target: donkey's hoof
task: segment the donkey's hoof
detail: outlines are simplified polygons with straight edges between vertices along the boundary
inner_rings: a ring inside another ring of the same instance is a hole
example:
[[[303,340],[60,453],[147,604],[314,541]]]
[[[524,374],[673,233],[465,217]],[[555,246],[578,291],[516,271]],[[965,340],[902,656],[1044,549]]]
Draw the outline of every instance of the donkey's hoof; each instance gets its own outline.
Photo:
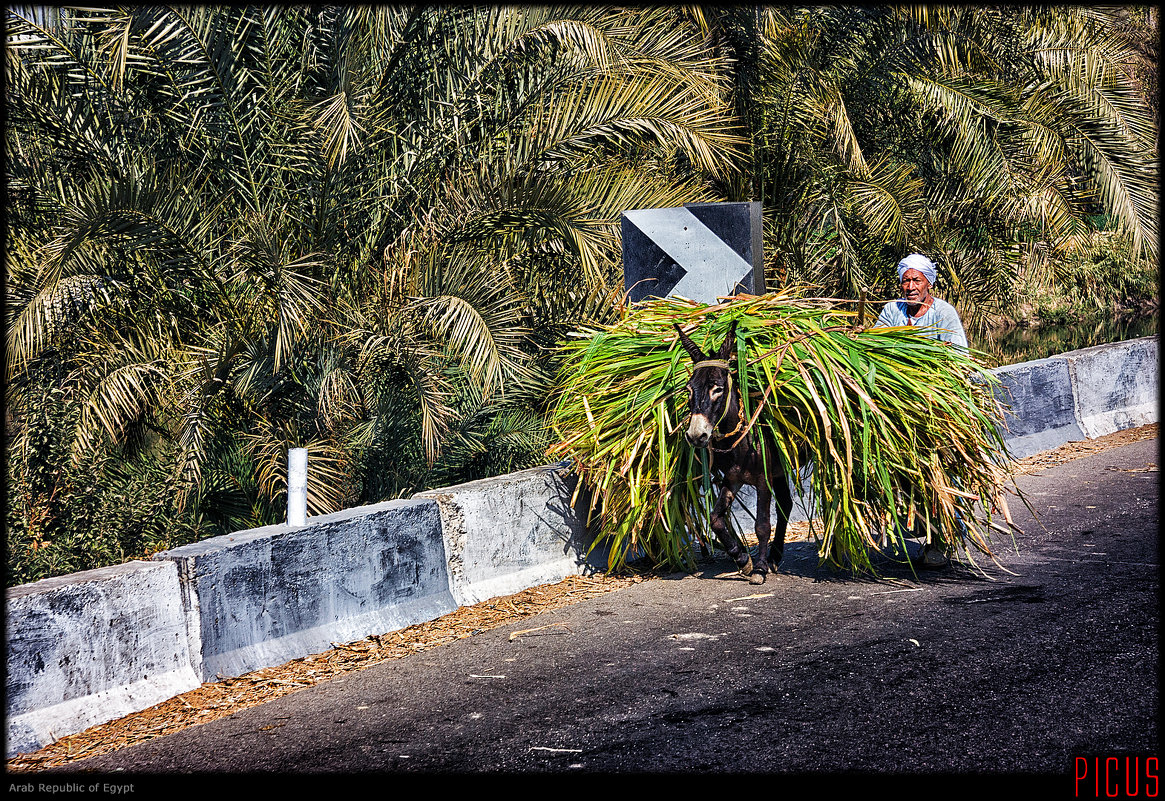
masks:
[[[750,554],[747,558],[747,563],[743,566],[741,566],[739,572],[743,575],[747,576],[753,573],[753,563]]]
[[[760,585],[766,582],[766,573],[759,571],[753,571],[749,577],[750,584],[755,585]]]

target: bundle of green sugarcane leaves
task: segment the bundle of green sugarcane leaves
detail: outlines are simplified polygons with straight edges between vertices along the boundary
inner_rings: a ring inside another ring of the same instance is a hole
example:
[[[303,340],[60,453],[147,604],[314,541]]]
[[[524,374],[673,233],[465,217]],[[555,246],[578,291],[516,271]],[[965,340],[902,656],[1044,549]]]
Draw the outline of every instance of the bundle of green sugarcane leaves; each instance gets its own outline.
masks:
[[[578,489],[590,493],[592,527],[599,518],[595,546],[607,545],[611,570],[644,556],[661,566],[691,570],[696,567],[695,545],[710,545],[709,513],[715,501],[707,451],[691,447],[685,438],[692,364],[673,325],[678,323],[707,354],[717,351],[735,320],[734,373],[749,434],[760,445],[766,465],[776,461],[797,487],[809,473],[807,506],[818,515],[809,525],[822,561],[857,572],[876,574],[872,554],[905,555],[905,537],[918,536],[974,565],[973,550],[994,558],[989,539],[992,528],[1015,539],[1006,494],[1019,494],[1010,480],[1015,469],[1001,435],[1003,410],[992,391],[999,382],[976,355],[941,342],[916,327],[872,328],[877,309],[868,315],[852,301],[806,297],[805,287],[757,296],[738,295],[711,306],[680,298],[653,299],[624,308],[617,324],[578,331],[568,344],[551,423],[557,441],[549,455],[570,460],[579,478]],[[776,447],[764,447],[763,429]]]

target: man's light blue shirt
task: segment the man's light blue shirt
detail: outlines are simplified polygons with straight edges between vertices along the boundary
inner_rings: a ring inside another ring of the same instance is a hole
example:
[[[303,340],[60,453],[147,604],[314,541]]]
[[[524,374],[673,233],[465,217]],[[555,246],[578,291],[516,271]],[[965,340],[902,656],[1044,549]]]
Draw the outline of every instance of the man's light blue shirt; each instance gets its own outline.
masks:
[[[940,341],[949,342],[964,349],[968,349],[968,342],[959,315],[952,305],[938,298],[933,298],[933,304],[919,319],[911,320],[907,311],[907,302],[903,300],[892,301],[885,306],[879,316],[876,325],[882,327],[908,326],[929,327],[937,329],[928,333]]]

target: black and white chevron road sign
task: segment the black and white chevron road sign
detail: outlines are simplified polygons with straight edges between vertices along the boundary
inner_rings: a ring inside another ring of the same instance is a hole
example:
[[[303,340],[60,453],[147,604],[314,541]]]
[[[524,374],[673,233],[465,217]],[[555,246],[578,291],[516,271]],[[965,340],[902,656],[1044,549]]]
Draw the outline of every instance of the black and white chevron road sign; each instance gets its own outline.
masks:
[[[717,298],[741,291],[757,294],[765,292],[762,246],[761,205],[758,201],[734,203],[691,203],[683,207],[624,211],[621,222],[625,285],[630,301],[636,302],[648,297],[681,296],[704,303],[715,303]]]

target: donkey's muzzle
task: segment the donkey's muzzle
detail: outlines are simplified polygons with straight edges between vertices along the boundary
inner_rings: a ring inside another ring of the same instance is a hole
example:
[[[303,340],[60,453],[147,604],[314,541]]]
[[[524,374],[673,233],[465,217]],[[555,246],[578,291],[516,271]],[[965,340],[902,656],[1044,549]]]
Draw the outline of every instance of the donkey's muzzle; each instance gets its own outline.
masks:
[[[695,447],[707,447],[711,441],[714,427],[705,415],[692,415],[689,426],[685,436],[690,444]]]

